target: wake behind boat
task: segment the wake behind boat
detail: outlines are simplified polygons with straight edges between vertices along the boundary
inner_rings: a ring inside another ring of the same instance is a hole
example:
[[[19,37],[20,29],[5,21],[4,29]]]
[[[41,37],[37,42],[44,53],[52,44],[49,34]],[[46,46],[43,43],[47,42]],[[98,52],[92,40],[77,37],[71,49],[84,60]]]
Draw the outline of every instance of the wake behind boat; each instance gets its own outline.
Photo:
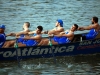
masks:
[[[35,58],[44,58],[53,57],[52,52],[53,50],[54,55],[57,56],[71,56],[83,54],[91,54],[100,53],[100,49],[99,51],[100,45],[100,34],[95,38],[97,39],[90,40],[86,40],[82,41],[81,38],[81,34],[76,34],[72,42],[70,43],[58,45],[54,45],[50,46],[49,45],[45,46],[33,46],[27,47],[11,48],[1,48],[0,51],[0,61],[3,60],[16,60],[16,56],[18,56],[19,59]],[[19,54],[16,54],[16,50],[18,53]]]

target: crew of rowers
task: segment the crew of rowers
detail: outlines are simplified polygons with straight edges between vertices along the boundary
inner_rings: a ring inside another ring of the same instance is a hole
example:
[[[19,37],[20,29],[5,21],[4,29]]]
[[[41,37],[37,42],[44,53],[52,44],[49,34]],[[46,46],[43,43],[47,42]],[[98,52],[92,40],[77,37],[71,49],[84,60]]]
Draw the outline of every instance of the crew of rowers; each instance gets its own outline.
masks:
[[[13,40],[6,41],[6,37],[9,36],[15,36],[17,40],[18,47],[32,46],[36,46],[36,45],[40,46],[45,45],[49,45],[49,41],[51,41],[53,45],[62,44],[69,43],[73,40],[74,36],[74,32],[77,30],[83,31],[84,30],[90,30],[89,33],[85,34],[87,35],[82,35],[82,39],[85,40],[94,39],[98,34],[100,30],[100,27],[98,23],[98,17],[93,17],[91,21],[92,23],[91,25],[83,27],[79,27],[77,24],[73,24],[70,29],[69,31],[64,31],[63,25],[63,21],[60,19],[58,19],[55,25],[56,27],[53,29],[49,31],[43,31],[43,27],[41,26],[37,26],[37,29],[35,31],[31,31],[29,30],[30,24],[29,22],[25,22],[23,26],[23,28],[24,30],[20,32],[16,33],[5,34],[4,32],[5,30],[5,25],[0,25],[0,48],[5,48],[14,47],[14,45],[16,42],[17,41]],[[49,34],[47,35],[51,38],[50,39],[46,38],[42,38],[42,34]],[[31,34],[33,35],[30,35]]]

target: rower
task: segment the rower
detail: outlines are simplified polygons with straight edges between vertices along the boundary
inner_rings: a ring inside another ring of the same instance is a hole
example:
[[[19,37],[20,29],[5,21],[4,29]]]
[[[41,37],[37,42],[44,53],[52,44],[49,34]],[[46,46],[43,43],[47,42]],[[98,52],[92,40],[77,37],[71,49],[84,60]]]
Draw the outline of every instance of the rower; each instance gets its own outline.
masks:
[[[59,33],[64,32],[63,23],[64,22],[60,19],[58,19],[55,24],[55,28],[49,31],[41,32],[45,34],[47,33],[48,35],[52,35],[53,34],[54,35],[61,34]],[[48,39],[42,39],[40,43],[37,45],[48,45]],[[56,41],[59,40],[59,37],[56,37],[56,36],[52,38],[52,42],[53,40],[56,45]]]
[[[83,27],[79,27],[78,30],[90,30],[89,33],[85,34],[87,35],[82,35],[82,40],[86,40],[93,39],[97,36],[99,32],[99,27],[100,29],[98,22],[98,17],[93,17],[91,21],[92,21],[92,24],[88,26]]]
[[[43,29],[43,27],[41,26],[37,26],[37,29],[34,31],[22,33],[23,34],[34,34],[32,35],[34,36],[24,37],[21,38],[28,41],[24,42],[18,43],[18,47],[33,46],[39,45],[37,44],[41,41],[42,37],[42,34],[41,33]],[[17,36],[21,35],[22,34],[17,34]],[[19,38],[18,36],[17,38]]]
[[[61,38],[57,41],[58,44],[62,44],[69,43],[73,40],[74,36],[74,32],[77,30],[78,26],[77,24],[74,24],[69,31],[64,33],[62,31],[60,34],[56,35],[53,35]],[[52,43],[53,43],[53,42],[52,41]]]
[[[5,30],[5,25],[0,25],[0,47],[1,49],[4,44],[6,40],[6,36],[4,32]]]
[[[30,23],[29,22],[25,22],[23,26],[23,31],[22,31],[15,33],[10,33],[5,36],[16,36],[16,34],[20,33],[29,32],[30,30],[29,31]],[[10,40],[12,41],[6,41],[4,45],[3,44],[3,48],[13,47],[13,46],[15,42],[15,40]],[[18,42],[22,42],[27,40],[23,40],[21,37],[20,39],[19,37]],[[19,36],[22,37],[26,37],[30,35],[26,35],[22,34],[22,35]]]

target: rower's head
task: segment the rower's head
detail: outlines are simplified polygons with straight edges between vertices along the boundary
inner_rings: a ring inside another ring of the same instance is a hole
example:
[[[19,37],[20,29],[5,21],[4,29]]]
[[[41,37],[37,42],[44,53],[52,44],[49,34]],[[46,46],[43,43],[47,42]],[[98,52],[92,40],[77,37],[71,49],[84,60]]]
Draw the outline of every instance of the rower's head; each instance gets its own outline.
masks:
[[[36,32],[37,34],[41,34],[41,33],[43,29],[43,27],[41,26],[37,26]]]
[[[98,17],[92,17],[92,21],[91,19],[92,24],[97,23],[98,23]]]
[[[4,33],[5,27],[5,25],[0,25],[0,33]]]
[[[74,24],[71,28],[72,31],[76,31],[78,29],[78,25],[76,24]]]
[[[56,23],[56,27],[61,26],[59,27],[63,27],[63,21],[60,19],[58,19]]]
[[[23,26],[23,29],[28,28],[30,27],[30,23],[29,22],[25,22]]]

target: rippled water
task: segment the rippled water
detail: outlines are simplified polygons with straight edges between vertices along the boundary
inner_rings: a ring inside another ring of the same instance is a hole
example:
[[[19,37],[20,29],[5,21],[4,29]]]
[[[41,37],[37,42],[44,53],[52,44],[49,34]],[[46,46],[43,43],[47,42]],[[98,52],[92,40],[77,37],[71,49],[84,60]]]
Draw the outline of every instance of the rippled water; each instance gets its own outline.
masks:
[[[92,55],[84,56],[78,56],[62,57],[56,57],[56,63],[54,63],[53,58],[50,58],[46,59],[48,58],[35,59],[21,60],[20,63],[20,67],[18,67],[17,61],[9,62],[5,61],[7,62],[0,62],[0,75],[100,75],[100,58],[99,60],[100,54],[96,55]]]
[[[84,25],[85,26],[90,24],[91,22],[91,18],[94,16],[98,16],[96,17],[100,18],[100,0],[0,0],[0,24],[5,24],[6,26],[6,33],[15,32],[21,31],[23,23],[28,21],[29,22],[31,23],[31,27],[30,28],[31,30],[35,30],[38,25],[42,25],[44,28],[44,30],[49,30],[55,27],[55,24],[56,20],[60,18],[61,19],[64,21],[64,26],[65,30],[70,28],[71,25],[75,23],[76,23],[80,26]],[[99,60],[100,55],[88,55],[88,56],[62,57],[58,57],[56,61],[58,62],[55,65],[53,62],[53,58],[45,59],[46,58],[37,59],[21,60],[20,64],[20,68],[18,67],[17,60],[15,61],[9,61],[0,62],[0,75],[100,75],[100,58]]]
[[[94,16],[98,16],[96,17],[100,18],[100,0],[0,0],[0,24],[5,24],[6,26],[6,33],[15,32],[21,31],[22,29],[22,27],[23,23],[27,21],[31,23],[31,27],[30,28],[31,30],[35,30],[38,25],[42,25],[44,28],[44,30],[49,30],[55,27],[55,23],[57,19],[62,19],[64,22],[64,26],[65,30],[70,28],[71,25],[75,23],[76,23],[81,26],[84,25],[89,25],[91,22],[91,18]]]

